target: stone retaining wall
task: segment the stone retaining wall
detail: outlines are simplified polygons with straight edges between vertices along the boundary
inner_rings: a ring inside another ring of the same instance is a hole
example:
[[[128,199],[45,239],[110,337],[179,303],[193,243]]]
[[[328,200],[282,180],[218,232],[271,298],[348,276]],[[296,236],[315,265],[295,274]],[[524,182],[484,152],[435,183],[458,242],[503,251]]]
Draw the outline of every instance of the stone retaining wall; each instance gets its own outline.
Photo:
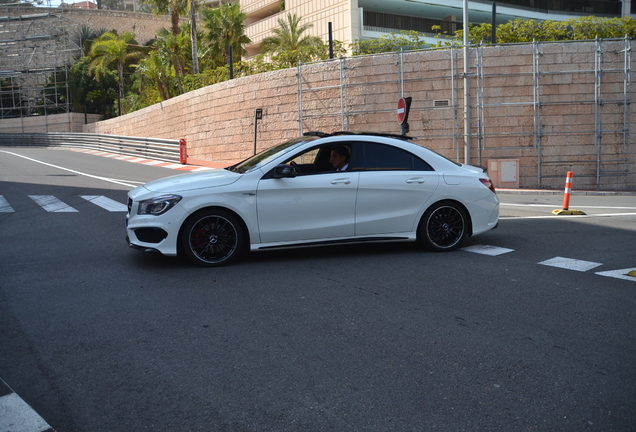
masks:
[[[12,118],[0,120],[0,134],[5,133],[17,134],[22,133],[37,133],[60,132],[83,132],[84,122],[91,123],[97,122],[102,117],[97,114],[91,114],[85,115],[81,113],[67,113],[65,114],[60,114],[41,116],[33,116],[21,118]]]
[[[308,65],[296,68],[241,78],[200,89],[128,115],[85,126],[83,131],[124,135],[187,139],[189,156],[210,161],[234,162],[250,156],[254,150],[255,109],[263,108],[263,118],[257,124],[257,149],[261,150],[300,133],[302,116],[302,131],[332,131],[341,130],[400,133],[396,120],[396,103],[401,94],[414,98],[409,119],[410,133],[417,142],[463,163],[463,78],[459,70],[463,62],[461,49],[446,49],[409,53],[350,58]],[[636,190],[634,145],[630,146],[630,134],[636,125],[630,102],[633,92],[625,66],[624,40],[601,43],[601,73],[595,70],[596,42],[587,42],[487,47],[471,50],[470,102],[471,108],[471,163],[487,166],[489,160],[519,160],[519,186],[528,188],[539,187],[562,188],[566,171],[574,170],[579,189]],[[435,106],[447,100],[450,106]]]
[[[25,6],[0,6],[0,16],[22,16],[49,13],[60,15],[64,18],[81,25],[85,25],[94,30],[103,29],[107,31],[116,30],[120,34],[126,31],[133,32],[138,43],[142,45],[155,37],[158,31],[162,28],[170,29],[171,25],[169,16],[156,16],[152,14],[126,11],[97,10],[62,8],[49,8]],[[181,18],[186,22],[188,18]]]

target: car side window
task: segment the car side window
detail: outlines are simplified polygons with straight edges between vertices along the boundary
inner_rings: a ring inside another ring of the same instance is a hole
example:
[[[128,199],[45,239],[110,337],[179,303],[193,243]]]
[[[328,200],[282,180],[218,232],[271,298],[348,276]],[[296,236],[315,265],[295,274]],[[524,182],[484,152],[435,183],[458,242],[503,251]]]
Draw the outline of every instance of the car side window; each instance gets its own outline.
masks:
[[[392,146],[376,143],[367,142],[362,145],[362,151],[357,154],[352,167],[353,170],[367,170],[371,171],[382,170],[387,170],[398,171],[402,170],[417,171],[433,171],[433,168],[423,160],[407,151]]]
[[[325,145],[327,146],[316,147],[296,155],[284,163],[289,164],[294,163],[298,175],[305,175],[326,173],[335,171],[329,161],[332,145]]]

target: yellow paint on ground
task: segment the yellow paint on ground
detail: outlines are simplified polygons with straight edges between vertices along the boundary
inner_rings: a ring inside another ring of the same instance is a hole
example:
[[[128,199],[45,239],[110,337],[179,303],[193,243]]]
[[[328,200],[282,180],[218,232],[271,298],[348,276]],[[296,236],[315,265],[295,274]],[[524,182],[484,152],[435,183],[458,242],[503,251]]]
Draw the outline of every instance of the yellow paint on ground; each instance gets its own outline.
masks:
[[[556,215],[585,215],[587,214],[579,210],[573,210],[557,209],[551,212]]]

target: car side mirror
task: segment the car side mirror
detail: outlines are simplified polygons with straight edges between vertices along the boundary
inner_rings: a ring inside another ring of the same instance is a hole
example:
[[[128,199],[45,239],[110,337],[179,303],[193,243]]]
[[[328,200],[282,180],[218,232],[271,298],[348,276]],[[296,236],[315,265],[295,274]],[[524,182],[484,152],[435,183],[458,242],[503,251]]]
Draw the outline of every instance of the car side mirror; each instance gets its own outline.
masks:
[[[297,173],[295,169],[292,167],[288,165],[284,164],[279,164],[274,168],[274,172],[272,176],[274,178],[291,178],[296,177]]]

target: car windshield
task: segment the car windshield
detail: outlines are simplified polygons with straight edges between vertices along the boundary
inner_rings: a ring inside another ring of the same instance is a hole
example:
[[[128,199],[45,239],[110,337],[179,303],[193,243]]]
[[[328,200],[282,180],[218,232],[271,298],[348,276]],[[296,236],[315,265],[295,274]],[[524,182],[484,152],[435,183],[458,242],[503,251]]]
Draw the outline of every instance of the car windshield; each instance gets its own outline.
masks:
[[[245,173],[261,167],[276,158],[296,148],[306,142],[316,139],[316,137],[303,137],[290,140],[270,148],[243,161],[225,169],[238,173]]]

